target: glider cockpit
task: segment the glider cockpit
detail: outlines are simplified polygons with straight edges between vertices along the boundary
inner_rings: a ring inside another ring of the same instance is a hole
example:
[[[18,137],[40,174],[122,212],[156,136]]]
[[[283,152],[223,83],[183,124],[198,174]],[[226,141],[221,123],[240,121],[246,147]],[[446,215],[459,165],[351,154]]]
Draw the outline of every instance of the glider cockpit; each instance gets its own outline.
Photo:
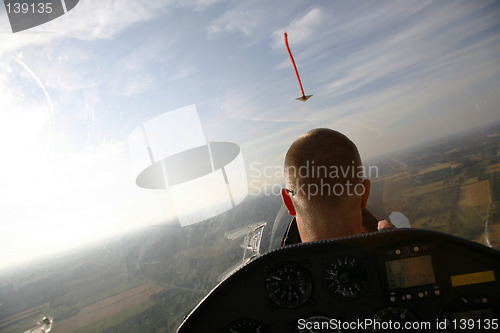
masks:
[[[450,235],[426,230],[400,229],[372,233],[339,239],[292,245],[265,254],[247,264],[223,281],[195,308],[178,329],[178,333],[193,332],[314,332],[377,331],[450,332],[467,330],[477,332],[495,332],[499,330],[500,298],[500,252],[482,245]]]

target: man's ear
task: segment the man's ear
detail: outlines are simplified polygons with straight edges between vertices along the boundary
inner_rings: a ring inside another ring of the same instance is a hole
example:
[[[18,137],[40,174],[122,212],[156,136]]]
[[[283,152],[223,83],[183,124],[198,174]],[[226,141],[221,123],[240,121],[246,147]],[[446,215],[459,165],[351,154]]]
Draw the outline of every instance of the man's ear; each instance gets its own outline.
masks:
[[[361,197],[361,207],[362,209],[367,207],[368,200],[370,193],[371,183],[369,179],[364,179],[363,181],[364,191]]]
[[[291,216],[296,216],[296,212],[293,204],[291,198],[287,189],[283,188],[281,191],[282,200],[287,208],[288,211]]]

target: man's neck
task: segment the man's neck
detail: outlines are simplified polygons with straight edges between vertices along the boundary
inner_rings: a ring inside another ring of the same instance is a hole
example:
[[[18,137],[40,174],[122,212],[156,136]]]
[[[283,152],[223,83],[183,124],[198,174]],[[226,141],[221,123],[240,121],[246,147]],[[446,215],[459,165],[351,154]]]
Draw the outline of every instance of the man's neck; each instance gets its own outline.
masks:
[[[350,215],[346,214],[341,217],[339,216],[331,216],[324,218],[317,218],[313,221],[307,220],[298,215],[296,216],[299,232],[302,242],[306,242],[350,236],[360,234],[363,232],[361,220],[361,212],[358,214],[354,214]]]

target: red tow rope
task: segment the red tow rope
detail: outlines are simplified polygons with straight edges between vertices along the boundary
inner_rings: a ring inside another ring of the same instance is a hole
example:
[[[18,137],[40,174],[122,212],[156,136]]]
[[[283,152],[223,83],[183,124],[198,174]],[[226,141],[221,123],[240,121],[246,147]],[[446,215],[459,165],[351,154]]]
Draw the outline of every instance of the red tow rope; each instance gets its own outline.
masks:
[[[304,101],[304,102],[308,100],[312,95],[305,95],[301,81],[295,62],[289,46],[287,37],[287,33],[285,31],[284,36],[284,38],[287,50],[290,56],[295,72],[296,75],[299,83],[302,95],[301,97],[296,98],[296,100]]]

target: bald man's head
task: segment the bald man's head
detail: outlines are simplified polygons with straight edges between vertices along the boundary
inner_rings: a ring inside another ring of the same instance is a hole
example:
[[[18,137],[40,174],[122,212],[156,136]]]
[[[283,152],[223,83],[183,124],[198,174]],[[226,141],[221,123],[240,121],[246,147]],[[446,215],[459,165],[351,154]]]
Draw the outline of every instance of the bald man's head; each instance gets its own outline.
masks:
[[[294,209],[304,221],[324,220],[326,215],[331,216],[342,216],[347,220],[352,215],[360,215],[360,208],[363,204],[362,199],[367,199],[367,188],[363,182],[363,169],[358,149],[352,141],[340,132],[325,128],[320,128],[309,131],[298,138],[290,147],[285,158],[285,177],[287,189],[291,190]]]

